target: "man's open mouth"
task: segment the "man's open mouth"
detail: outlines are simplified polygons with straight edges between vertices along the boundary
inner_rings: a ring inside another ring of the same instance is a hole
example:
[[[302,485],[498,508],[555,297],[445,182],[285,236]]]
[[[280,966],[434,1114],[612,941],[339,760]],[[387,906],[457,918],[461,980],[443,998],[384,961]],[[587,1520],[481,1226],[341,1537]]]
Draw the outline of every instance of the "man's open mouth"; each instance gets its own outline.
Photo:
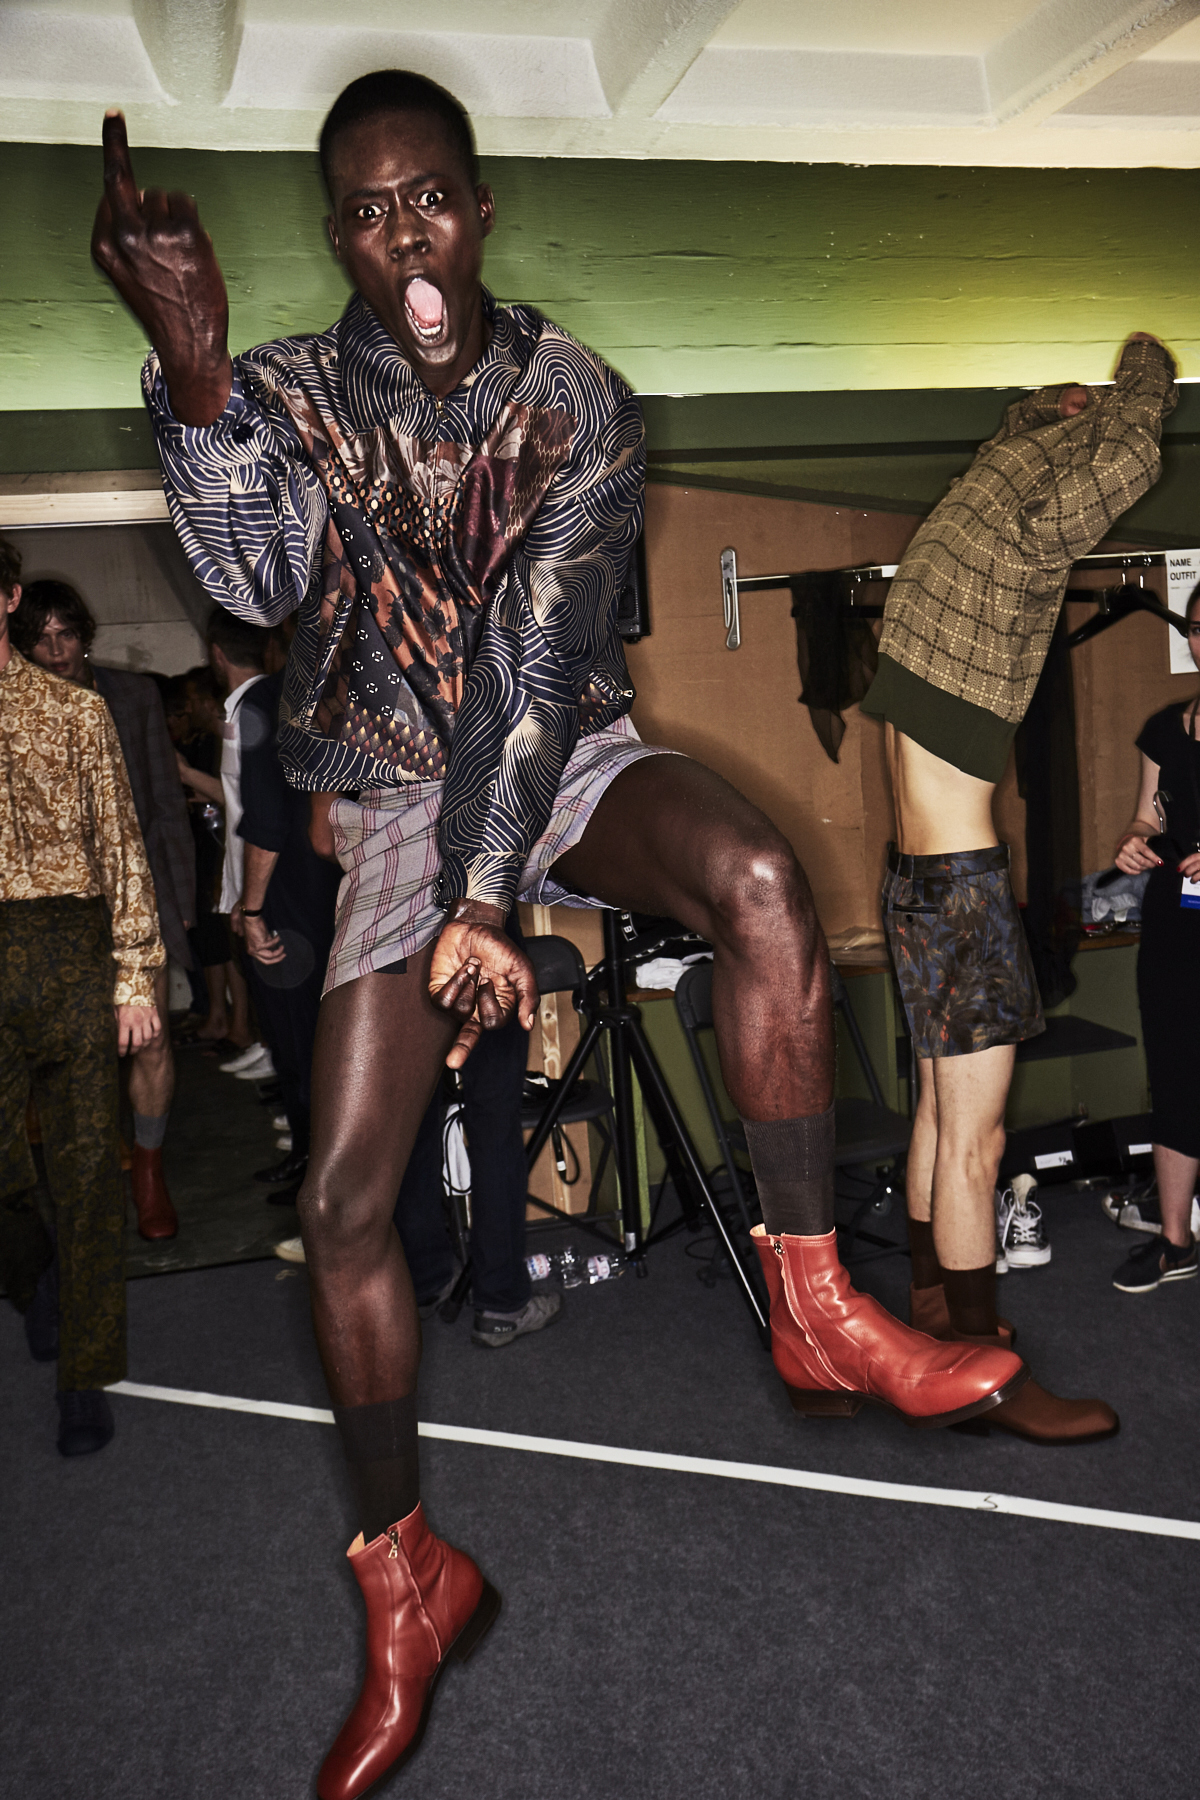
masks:
[[[432,346],[440,343],[445,338],[447,323],[445,300],[440,290],[428,281],[418,277],[409,282],[404,294],[405,310],[414,334],[421,343]]]

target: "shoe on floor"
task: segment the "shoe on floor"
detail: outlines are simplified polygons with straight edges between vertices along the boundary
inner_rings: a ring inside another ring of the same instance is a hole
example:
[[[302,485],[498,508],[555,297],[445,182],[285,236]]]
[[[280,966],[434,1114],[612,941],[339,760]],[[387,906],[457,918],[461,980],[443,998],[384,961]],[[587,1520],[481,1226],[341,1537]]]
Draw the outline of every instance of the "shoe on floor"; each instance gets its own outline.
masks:
[[[258,1182],[270,1185],[283,1186],[293,1186],[301,1180],[307,1168],[308,1157],[306,1152],[297,1153],[292,1150],[289,1142],[288,1150],[281,1160],[254,1173],[253,1179]]]
[[[998,1220],[1004,1215],[1004,1235],[1000,1247],[1000,1253],[1010,1270],[1043,1266],[1051,1260],[1052,1251],[1046,1236],[1041,1209],[1031,1197],[1036,1190],[1036,1181],[1030,1175],[1017,1175],[1002,1197]]]
[[[59,1353],[59,1299],[57,1258],[53,1258],[39,1276],[32,1300],[24,1315],[25,1332],[32,1358],[40,1362],[56,1361]]]
[[[222,1073],[235,1074],[252,1065],[263,1057],[269,1055],[264,1044],[260,1041],[256,1041],[231,1058],[222,1061],[217,1065]]]
[[[451,1296],[462,1269],[456,1260],[455,1267],[451,1275],[436,1293],[422,1300],[418,1298],[418,1315],[423,1321],[433,1317],[440,1307]]]
[[[260,1082],[273,1080],[277,1074],[269,1051],[263,1046],[256,1061],[233,1071],[234,1079],[241,1081],[251,1081]]]
[[[1006,1251],[1006,1244],[1009,1222],[1015,1203],[1011,1187],[1001,1190],[998,1188],[994,1190],[994,1199],[996,1219],[996,1249],[995,1272],[999,1274],[1007,1273],[1009,1266]]]
[[[562,1296],[558,1291],[533,1294],[523,1308],[516,1313],[476,1312],[471,1337],[473,1343],[487,1347],[502,1347],[520,1336],[542,1330],[561,1316]]]
[[[115,1424],[105,1393],[99,1389],[82,1390],[60,1390],[56,1397],[60,1415],[57,1449],[64,1456],[76,1456],[94,1453],[103,1448],[114,1436]]]
[[[274,1254],[283,1261],[293,1264],[305,1264],[306,1258],[302,1237],[297,1236],[278,1241],[274,1247]]]
[[[293,1145],[293,1138],[291,1132],[282,1132],[277,1136],[275,1148],[286,1154],[292,1153]]]
[[[286,1132],[290,1130],[290,1123],[287,1115],[284,1111],[273,1116],[272,1121],[272,1128],[278,1132]]]
[[[1152,1291],[1165,1282],[1180,1280],[1196,1276],[1199,1267],[1196,1239],[1192,1239],[1186,1248],[1177,1247],[1163,1236],[1149,1238],[1134,1250],[1113,1276],[1113,1285],[1122,1292],[1138,1294]]]

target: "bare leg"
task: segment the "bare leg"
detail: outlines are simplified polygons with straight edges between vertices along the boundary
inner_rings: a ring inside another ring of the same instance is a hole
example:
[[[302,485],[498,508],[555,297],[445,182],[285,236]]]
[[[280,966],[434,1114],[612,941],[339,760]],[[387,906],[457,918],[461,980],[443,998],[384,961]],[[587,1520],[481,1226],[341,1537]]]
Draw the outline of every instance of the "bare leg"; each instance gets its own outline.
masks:
[[[1005,1143],[1004,1113],[1015,1060],[1015,1045],[1001,1045],[970,1055],[933,1059],[930,1065],[936,1097],[936,1155],[932,1178],[932,1222],[939,1264],[947,1270],[977,1270],[993,1264],[995,1257],[994,1187]],[[923,1089],[926,1064],[921,1064]]]
[[[914,1115],[906,1165],[906,1185],[907,1211],[910,1218],[924,1222],[931,1221],[932,1213],[933,1179],[938,1147],[938,1123],[937,1090],[933,1075],[933,1060],[926,1058],[916,1058],[919,1082],[917,1106]]]
[[[1195,1193],[1200,1160],[1155,1143],[1152,1150],[1162,1216],[1164,1236],[1175,1246],[1186,1249],[1191,1243],[1191,1218],[1192,1198]]]
[[[752,1121],[782,1120],[826,1112],[833,1100],[834,1052],[827,949],[804,874],[789,844],[767,818],[717,774],[683,757],[661,756],[628,766],[609,786],[581,838],[553,867],[556,879],[607,904],[675,917],[714,945],[713,1010],[722,1071],[728,1091],[742,1118]]]
[[[241,1048],[247,1048],[252,1041],[248,986],[236,961],[231,960],[225,967],[229,991],[232,999],[232,1012],[228,1033],[229,1039]]]
[[[155,977],[155,1002],[163,1028],[159,1037],[134,1053],[130,1060],[129,1099],[134,1113],[159,1118],[169,1112],[174,1093],[175,1075],[168,1017],[168,1001],[169,983],[168,972],[165,966]]]
[[[197,1030],[197,1037],[203,1040],[219,1041],[227,1037],[229,1024],[226,994],[227,964],[217,964],[205,967],[204,976],[209,998],[209,1012],[204,1024]]]
[[[426,989],[431,948],[410,959],[406,974],[368,974],[331,991],[321,1003],[314,1053],[312,1143],[307,1175],[297,1201],[310,1276],[315,1331],[331,1396],[340,1406],[366,1406],[412,1394],[420,1356],[420,1328],[411,1281],[391,1215],[410,1152],[456,1030],[456,1021],[433,1006]]]

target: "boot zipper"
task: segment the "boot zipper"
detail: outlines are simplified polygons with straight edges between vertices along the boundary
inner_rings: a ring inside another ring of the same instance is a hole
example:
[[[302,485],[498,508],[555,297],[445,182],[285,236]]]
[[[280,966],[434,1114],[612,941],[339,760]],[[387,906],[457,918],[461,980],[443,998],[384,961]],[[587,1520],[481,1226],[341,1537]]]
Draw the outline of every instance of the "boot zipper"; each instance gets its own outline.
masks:
[[[400,1536],[398,1526],[388,1527],[387,1535],[390,1545],[388,1560],[397,1559],[399,1554]]]

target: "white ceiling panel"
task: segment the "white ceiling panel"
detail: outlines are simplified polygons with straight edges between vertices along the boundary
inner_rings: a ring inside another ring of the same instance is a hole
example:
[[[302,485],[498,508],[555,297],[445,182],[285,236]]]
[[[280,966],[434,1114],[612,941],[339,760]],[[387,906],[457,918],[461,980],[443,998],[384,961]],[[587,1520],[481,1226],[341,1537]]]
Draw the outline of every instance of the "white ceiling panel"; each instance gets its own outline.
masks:
[[[105,103],[125,106],[137,143],[217,148],[311,149],[327,106],[346,81],[380,66],[412,66],[457,92],[473,115],[482,151],[495,154],[1013,165],[1194,166],[1200,161],[1200,0],[337,0],[0,0],[0,136],[20,140],[93,142]]]

